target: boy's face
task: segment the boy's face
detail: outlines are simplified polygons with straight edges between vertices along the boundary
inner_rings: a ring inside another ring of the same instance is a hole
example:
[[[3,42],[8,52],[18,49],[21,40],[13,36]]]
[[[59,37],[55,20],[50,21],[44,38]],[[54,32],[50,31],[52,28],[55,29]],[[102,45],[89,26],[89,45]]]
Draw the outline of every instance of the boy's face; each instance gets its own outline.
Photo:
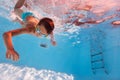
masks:
[[[48,35],[47,31],[44,26],[45,25],[38,25],[37,27],[39,28],[41,35],[46,35],[47,36]]]

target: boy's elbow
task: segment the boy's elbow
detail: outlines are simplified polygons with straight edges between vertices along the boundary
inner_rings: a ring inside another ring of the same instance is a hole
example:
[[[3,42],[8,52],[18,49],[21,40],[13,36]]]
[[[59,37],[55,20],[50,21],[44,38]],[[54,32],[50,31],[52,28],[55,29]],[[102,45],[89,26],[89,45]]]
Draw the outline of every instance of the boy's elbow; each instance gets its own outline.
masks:
[[[7,32],[3,33],[3,38],[5,38],[9,36],[10,32]]]
[[[9,33],[5,32],[3,33],[3,37],[4,37]]]

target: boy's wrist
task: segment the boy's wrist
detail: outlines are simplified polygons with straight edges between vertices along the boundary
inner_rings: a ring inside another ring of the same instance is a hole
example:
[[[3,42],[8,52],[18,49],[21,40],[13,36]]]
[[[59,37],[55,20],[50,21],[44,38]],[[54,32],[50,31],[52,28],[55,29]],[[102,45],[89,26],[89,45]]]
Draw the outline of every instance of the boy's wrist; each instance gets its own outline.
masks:
[[[14,50],[14,48],[8,48],[8,50]]]

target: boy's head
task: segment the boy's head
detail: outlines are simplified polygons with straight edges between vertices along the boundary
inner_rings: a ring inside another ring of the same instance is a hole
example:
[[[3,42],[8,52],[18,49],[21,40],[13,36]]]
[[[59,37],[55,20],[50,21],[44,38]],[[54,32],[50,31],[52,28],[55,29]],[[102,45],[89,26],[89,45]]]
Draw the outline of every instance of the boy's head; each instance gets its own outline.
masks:
[[[48,18],[44,18],[40,20],[38,24],[38,27],[42,33],[43,34],[47,35],[51,34],[54,29],[54,24],[52,19]]]

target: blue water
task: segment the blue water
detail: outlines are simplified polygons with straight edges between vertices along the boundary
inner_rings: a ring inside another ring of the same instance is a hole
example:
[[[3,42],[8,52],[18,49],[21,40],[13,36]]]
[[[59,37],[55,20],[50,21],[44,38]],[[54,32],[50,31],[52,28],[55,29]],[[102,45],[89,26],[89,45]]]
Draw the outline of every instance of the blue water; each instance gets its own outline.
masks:
[[[55,46],[55,47],[50,44],[49,40],[43,39],[38,38],[32,35],[26,34],[19,35],[12,38],[14,47],[17,52],[19,53],[20,57],[19,61],[15,62],[11,60],[6,59],[5,57],[6,49],[3,41],[2,34],[7,31],[16,29],[21,27],[18,23],[14,23],[1,16],[0,17],[0,63],[5,63],[12,64],[16,66],[18,66],[25,67],[25,66],[29,67],[33,67],[39,70],[44,69],[57,71],[55,72],[61,72],[66,73],[70,75],[72,74],[74,76],[74,80],[120,80],[120,75],[119,77],[120,71],[120,61],[119,63],[120,57],[120,32],[120,27],[113,28],[113,26],[111,26],[109,22],[113,21],[111,20],[107,21],[107,22],[96,25],[91,25],[94,27],[88,28],[84,28],[80,30],[78,35],[75,34],[77,33],[71,34],[71,36],[76,36],[71,39],[69,39],[69,36],[55,35],[55,38],[57,42],[57,46]],[[101,39],[97,41],[102,42],[103,40],[102,48],[103,46],[104,52],[104,61],[106,69],[107,70],[109,74],[105,74],[104,71],[98,72],[96,75],[92,73],[91,66],[91,59],[90,55],[91,53],[90,51],[91,47],[98,47],[94,45],[94,44],[95,40],[90,36],[94,35]],[[47,43],[48,47],[49,48],[46,48],[40,47],[40,43]],[[72,42],[77,42],[75,41],[79,39],[80,41],[80,43],[73,46]],[[92,43],[93,45],[91,45],[91,41]]]

